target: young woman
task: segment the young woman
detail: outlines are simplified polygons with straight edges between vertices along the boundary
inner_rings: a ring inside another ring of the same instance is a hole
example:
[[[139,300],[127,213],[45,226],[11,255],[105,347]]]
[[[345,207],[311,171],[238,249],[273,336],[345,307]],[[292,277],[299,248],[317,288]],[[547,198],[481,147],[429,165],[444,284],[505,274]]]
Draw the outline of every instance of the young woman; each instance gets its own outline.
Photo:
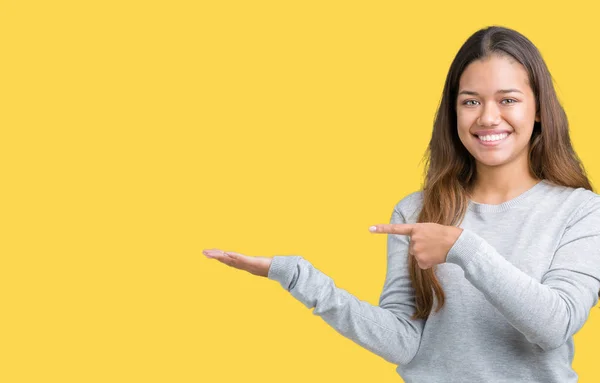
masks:
[[[378,306],[373,306],[336,287],[333,280],[299,256],[252,257],[216,249],[204,250],[204,254],[225,264],[278,281],[292,295],[346,337],[397,365],[397,372],[407,383],[432,382],[577,382],[577,375],[571,367],[574,354],[573,335],[583,326],[600,293],[600,195],[595,193],[570,142],[567,118],[557,98],[549,72],[537,48],[523,35],[507,28],[491,27],[477,31],[462,45],[448,72],[427,155],[427,173],[423,189],[401,199],[393,209],[390,223],[370,227],[373,233],[387,233],[387,275]]]

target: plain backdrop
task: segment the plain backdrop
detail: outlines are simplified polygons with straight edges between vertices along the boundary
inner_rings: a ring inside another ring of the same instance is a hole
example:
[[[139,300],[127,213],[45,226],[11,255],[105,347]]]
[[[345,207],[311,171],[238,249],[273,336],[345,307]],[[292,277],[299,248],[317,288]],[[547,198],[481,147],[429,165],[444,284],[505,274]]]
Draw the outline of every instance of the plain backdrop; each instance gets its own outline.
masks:
[[[600,59],[596,52],[600,34],[598,2],[553,2],[247,1],[0,1],[0,194],[0,382],[366,382],[402,382],[393,365],[344,338],[274,282],[232,269],[200,254],[203,248],[217,248],[252,255],[301,255],[360,299],[377,304],[385,276],[386,238],[369,234],[369,225],[388,222],[398,200],[422,187],[423,157],[449,65],[461,44],[476,30],[489,25],[503,25],[520,31],[537,45],[546,60],[571,124],[571,138],[595,186],[600,184],[598,101]],[[600,381],[596,349],[600,338],[600,310],[594,308],[584,328],[575,337],[575,367],[583,383]]]

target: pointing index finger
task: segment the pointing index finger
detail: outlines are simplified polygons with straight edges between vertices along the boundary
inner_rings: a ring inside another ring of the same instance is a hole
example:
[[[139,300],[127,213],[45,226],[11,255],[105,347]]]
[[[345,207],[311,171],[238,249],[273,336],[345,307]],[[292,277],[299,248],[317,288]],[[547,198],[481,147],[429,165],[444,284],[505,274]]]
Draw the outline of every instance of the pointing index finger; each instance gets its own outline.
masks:
[[[412,233],[413,225],[409,224],[381,224],[375,225],[370,227],[369,230],[373,233],[385,233],[392,234],[409,235]]]

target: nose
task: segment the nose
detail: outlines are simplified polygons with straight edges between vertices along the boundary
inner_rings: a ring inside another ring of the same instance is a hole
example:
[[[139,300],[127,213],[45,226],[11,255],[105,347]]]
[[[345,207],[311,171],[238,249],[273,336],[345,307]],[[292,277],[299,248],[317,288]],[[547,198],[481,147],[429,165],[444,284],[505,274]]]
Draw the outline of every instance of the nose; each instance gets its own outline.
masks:
[[[483,126],[495,126],[499,124],[501,119],[500,118],[500,112],[497,106],[493,103],[487,103],[482,110],[480,115],[477,120],[478,125]]]

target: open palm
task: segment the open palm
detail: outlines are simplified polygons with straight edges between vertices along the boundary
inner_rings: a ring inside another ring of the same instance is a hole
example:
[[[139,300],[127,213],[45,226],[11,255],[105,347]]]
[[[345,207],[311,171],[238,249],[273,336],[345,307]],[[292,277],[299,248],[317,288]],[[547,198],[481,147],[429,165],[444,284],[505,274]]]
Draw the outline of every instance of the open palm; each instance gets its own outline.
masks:
[[[254,256],[252,257],[238,253],[228,251],[228,252],[218,249],[206,249],[202,251],[206,257],[217,260],[222,263],[235,268],[246,271],[254,275],[266,277],[268,276],[268,272],[271,264],[272,257]]]

